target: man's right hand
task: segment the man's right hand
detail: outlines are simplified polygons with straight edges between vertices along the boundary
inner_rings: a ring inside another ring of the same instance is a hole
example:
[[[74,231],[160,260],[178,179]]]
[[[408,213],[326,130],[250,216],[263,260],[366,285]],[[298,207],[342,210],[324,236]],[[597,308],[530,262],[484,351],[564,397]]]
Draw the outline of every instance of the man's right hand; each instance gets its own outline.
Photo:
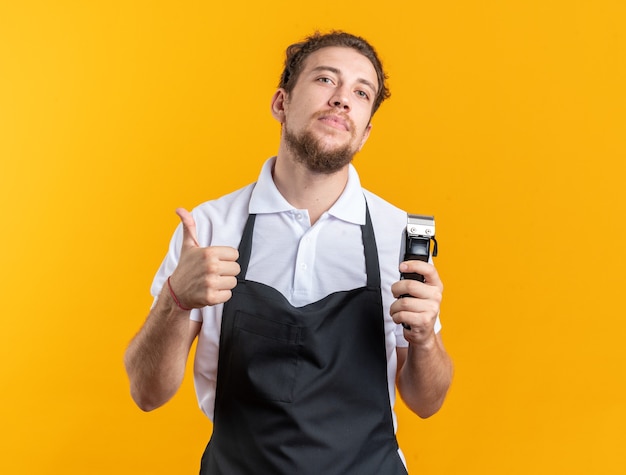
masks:
[[[196,224],[191,214],[185,208],[177,208],[176,213],[180,217],[183,229],[183,236],[181,254],[178,265],[170,279],[171,286],[181,305],[186,308],[199,308],[209,305],[214,305],[225,302],[231,298],[233,289],[237,283],[236,277],[240,271],[240,267],[237,261],[239,253],[235,248],[223,246],[200,247],[197,237]]]

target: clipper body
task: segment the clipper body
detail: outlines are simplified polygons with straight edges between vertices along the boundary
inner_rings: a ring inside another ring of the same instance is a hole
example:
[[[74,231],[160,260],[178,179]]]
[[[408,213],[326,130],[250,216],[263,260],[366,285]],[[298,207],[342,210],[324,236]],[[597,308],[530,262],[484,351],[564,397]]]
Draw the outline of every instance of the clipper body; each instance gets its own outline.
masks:
[[[407,216],[407,226],[405,232],[405,248],[404,261],[411,260],[418,260],[428,262],[431,256],[437,256],[437,242],[435,238],[435,225],[434,216],[409,214]],[[402,279],[409,279],[424,282],[424,276],[417,273],[401,273]],[[411,326],[403,322],[402,325],[405,329],[410,330]],[[433,243],[432,254],[431,251],[431,240]],[[412,297],[409,295],[404,295],[401,297]]]
[[[407,214],[407,225],[405,235],[405,251],[404,260],[420,260],[425,262],[429,261],[431,254],[431,240],[434,244],[432,253],[433,257],[437,255],[437,244],[435,238],[435,225],[434,216]],[[403,273],[402,277],[406,279],[417,280],[424,283],[424,277],[416,273]]]

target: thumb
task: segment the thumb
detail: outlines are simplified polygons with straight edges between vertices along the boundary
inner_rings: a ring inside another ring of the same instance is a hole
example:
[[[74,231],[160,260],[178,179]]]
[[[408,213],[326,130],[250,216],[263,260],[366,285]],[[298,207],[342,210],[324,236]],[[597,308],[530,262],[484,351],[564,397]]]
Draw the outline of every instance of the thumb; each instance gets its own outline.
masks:
[[[180,217],[183,228],[183,239],[182,243],[183,249],[193,247],[199,247],[196,231],[196,224],[194,219],[190,212],[183,208],[176,208],[176,214]]]

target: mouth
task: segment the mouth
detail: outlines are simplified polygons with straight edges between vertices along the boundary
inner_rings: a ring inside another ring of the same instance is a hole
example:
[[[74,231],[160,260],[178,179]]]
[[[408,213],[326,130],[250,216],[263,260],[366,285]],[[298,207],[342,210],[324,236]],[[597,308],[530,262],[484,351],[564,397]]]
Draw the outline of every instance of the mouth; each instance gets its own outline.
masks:
[[[329,114],[323,114],[317,119],[329,126],[337,129],[346,131],[350,131],[350,126],[348,121],[342,117],[337,115]]]

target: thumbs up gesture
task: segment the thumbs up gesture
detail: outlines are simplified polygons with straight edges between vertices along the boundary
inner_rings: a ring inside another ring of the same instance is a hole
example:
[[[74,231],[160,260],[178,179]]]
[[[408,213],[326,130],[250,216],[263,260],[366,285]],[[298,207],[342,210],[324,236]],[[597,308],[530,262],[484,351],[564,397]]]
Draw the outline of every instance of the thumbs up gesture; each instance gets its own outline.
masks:
[[[240,266],[236,261],[238,257],[238,252],[235,248],[223,246],[200,247],[197,237],[194,217],[185,209],[179,208],[175,211],[181,219],[183,234],[181,254],[178,265],[170,279],[170,285],[178,300],[179,306],[187,308],[196,308],[223,303],[230,299],[232,295],[231,291],[237,284],[236,276],[240,273]]]

